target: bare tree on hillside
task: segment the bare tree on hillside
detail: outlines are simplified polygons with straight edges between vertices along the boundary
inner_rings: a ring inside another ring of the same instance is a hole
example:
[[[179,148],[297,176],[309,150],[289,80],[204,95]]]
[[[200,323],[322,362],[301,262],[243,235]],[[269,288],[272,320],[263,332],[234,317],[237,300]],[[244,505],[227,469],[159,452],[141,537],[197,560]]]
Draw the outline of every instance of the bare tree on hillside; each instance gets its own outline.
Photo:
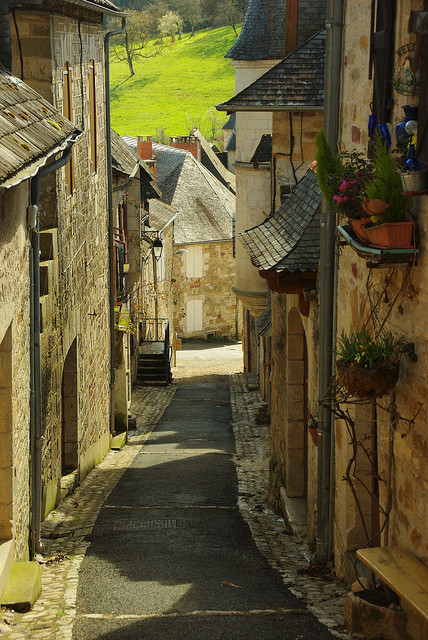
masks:
[[[157,24],[153,20],[153,15],[151,11],[147,10],[140,11],[134,10],[130,10],[127,22],[127,27],[125,32],[116,36],[113,46],[113,59],[120,61],[126,61],[128,65],[130,76],[135,75],[134,66],[135,59],[144,58],[150,58],[159,54],[162,47],[161,43],[154,43],[150,50],[147,47],[148,42],[153,39],[157,32]],[[114,23],[109,23],[107,28],[115,28]]]
[[[173,0],[171,3],[172,7],[183,19],[185,25],[189,27],[191,32],[191,37],[194,36],[195,28],[201,25],[203,21],[202,0]]]
[[[160,18],[159,23],[159,28],[161,35],[168,35],[171,37],[171,41],[174,41],[177,34],[180,40],[183,29],[183,20],[181,16],[176,12],[172,11],[168,11],[165,15]]]
[[[244,14],[240,5],[243,5],[237,0],[220,0],[217,6],[216,19],[217,24],[222,25],[227,25],[232,27],[237,38],[238,35],[236,27],[243,20]]]

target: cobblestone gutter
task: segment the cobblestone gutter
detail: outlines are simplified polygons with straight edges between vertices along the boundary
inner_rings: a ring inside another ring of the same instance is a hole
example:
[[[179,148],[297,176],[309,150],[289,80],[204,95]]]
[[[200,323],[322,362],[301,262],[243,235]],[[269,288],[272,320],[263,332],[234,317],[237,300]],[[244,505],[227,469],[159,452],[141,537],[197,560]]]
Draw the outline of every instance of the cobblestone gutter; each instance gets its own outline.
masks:
[[[24,615],[2,610],[0,618],[0,635],[9,640],[23,640],[28,637],[34,640],[71,640],[73,623],[76,613],[76,600],[79,569],[89,543],[83,538],[90,533],[102,506],[124,472],[132,462],[167,407],[175,391],[173,386],[164,388],[136,388],[133,392],[132,412],[136,417],[137,429],[130,434],[128,445],[121,451],[110,451],[102,463],[89,474],[81,486],[56,509],[43,523],[43,534],[46,551],[44,557],[39,559],[42,564],[42,596],[31,611]],[[233,374],[231,378],[231,399],[236,452],[235,458],[239,488],[239,508],[250,528],[255,542],[270,564],[279,571],[285,583],[293,593],[307,602],[309,609],[339,637],[350,638],[348,634],[341,633],[347,590],[343,585],[297,572],[303,567],[308,567],[310,548],[286,533],[283,521],[267,508],[266,504],[269,451],[269,425],[256,425],[255,416],[262,403],[259,391],[248,389],[244,374]]]

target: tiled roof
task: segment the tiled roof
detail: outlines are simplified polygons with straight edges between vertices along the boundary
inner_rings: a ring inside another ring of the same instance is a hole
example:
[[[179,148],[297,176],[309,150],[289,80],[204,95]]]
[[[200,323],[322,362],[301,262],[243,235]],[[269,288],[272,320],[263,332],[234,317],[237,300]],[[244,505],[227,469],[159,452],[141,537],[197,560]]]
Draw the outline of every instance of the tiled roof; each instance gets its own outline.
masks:
[[[271,162],[272,158],[272,134],[263,134],[257,147],[250,161],[250,162],[254,163],[267,162]]]
[[[112,158],[113,168],[133,178],[141,166],[145,175],[145,180],[142,184],[143,194],[145,198],[154,198],[161,197],[161,192],[155,182],[155,175],[145,162],[141,159],[133,148],[129,145],[112,129],[111,132]]]
[[[173,221],[178,214],[178,212],[175,208],[170,206],[159,200],[150,200],[149,205],[149,219],[150,227],[158,231],[161,231]]]
[[[43,165],[48,158],[60,151],[66,140],[81,133],[78,129],[58,112],[53,106],[30,87],[15,77],[0,65],[0,186],[8,187],[34,175],[39,167]]]
[[[307,109],[322,109],[324,98],[325,39],[326,33],[324,28],[287,57],[231,99],[217,106],[217,110],[228,111],[263,111]]]
[[[225,57],[240,60],[259,60],[282,59],[285,54],[285,8],[286,0],[249,0],[241,32],[238,38]]]
[[[231,240],[233,236],[233,219],[235,211],[235,196],[222,184],[199,162],[188,151],[154,143],[153,148],[153,154],[156,160],[157,176],[157,182],[162,192],[162,201],[178,209],[179,215],[175,222],[174,234],[176,243],[181,244],[227,240]],[[123,136],[126,142],[136,149],[136,139],[129,136]]]
[[[321,195],[316,176],[312,171],[308,171],[291,194],[274,214],[258,226],[239,235],[254,263],[259,269],[264,270],[274,269],[279,272],[285,269],[291,271],[317,271],[319,259],[320,233],[319,213],[321,200]]]
[[[257,325],[257,329],[258,335],[263,336],[270,328],[272,323],[271,312],[271,304],[269,303],[267,307],[260,316],[256,320]]]

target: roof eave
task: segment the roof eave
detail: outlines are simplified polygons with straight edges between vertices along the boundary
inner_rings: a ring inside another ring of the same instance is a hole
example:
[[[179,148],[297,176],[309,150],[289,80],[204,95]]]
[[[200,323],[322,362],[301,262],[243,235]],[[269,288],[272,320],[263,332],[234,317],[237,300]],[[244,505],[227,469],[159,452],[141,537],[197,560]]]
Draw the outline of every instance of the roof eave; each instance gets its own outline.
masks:
[[[70,144],[74,144],[83,134],[83,132],[77,130],[71,134],[60,143],[46,152],[43,156],[30,162],[22,167],[9,178],[1,183],[0,184],[0,188],[8,189],[18,185],[25,180],[30,179],[36,175],[40,168],[44,166],[51,157],[65,150]]]
[[[215,107],[218,111],[226,111],[229,113],[241,111],[252,112],[262,112],[283,111],[287,112],[292,111],[323,111],[324,107],[319,105],[303,105],[301,104],[285,105],[234,105],[220,104]]]
[[[67,0],[68,3],[76,5],[81,7],[86,8],[98,13],[108,14],[120,17],[129,15],[129,13],[121,11],[118,7],[115,9],[101,6],[94,3],[89,0]]]

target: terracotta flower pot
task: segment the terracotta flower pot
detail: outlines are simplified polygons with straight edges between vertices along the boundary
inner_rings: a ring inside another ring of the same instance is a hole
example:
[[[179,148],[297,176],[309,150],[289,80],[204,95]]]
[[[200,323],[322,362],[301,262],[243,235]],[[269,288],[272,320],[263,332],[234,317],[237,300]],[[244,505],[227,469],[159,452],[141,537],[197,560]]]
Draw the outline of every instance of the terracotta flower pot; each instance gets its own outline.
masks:
[[[366,218],[354,219],[349,219],[349,223],[358,238],[364,241],[369,240],[365,231],[365,226],[371,219],[364,217]]]
[[[415,248],[415,242],[414,235],[415,225],[413,221],[405,221],[403,222],[394,222],[371,226],[364,229],[371,247],[384,249],[391,248]]]
[[[341,385],[351,394],[364,399],[372,399],[380,397],[390,392],[396,385],[399,375],[399,364],[394,362],[392,363],[388,362],[375,365],[370,369],[358,366],[356,363],[346,363],[339,359],[336,363],[336,376]]]
[[[313,427],[308,427],[308,430],[311,437],[314,445],[317,446],[318,446],[318,435],[317,428]]]

